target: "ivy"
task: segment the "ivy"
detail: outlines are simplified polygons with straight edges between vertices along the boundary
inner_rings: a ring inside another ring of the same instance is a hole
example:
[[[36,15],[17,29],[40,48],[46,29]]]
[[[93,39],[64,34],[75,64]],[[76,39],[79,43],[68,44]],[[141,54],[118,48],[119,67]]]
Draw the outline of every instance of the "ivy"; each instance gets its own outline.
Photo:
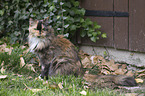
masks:
[[[17,41],[24,41],[27,36],[28,36],[29,18],[40,19],[38,20],[43,19],[49,16],[49,25],[51,25],[54,29],[57,35],[58,34],[63,34],[69,38],[72,38],[73,36],[76,32],[78,29],[80,32],[80,36],[83,37],[88,36],[94,42],[99,39],[99,37],[107,38],[105,33],[102,34],[100,30],[98,30],[102,27],[95,22],[93,22],[89,19],[88,18],[84,19],[85,11],[85,9],[79,7],[79,2],[74,0],[38,0],[36,3],[36,0],[1,0],[0,3],[0,35],[5,35],[5,34],[11,37],[11,43],[15,43]]]

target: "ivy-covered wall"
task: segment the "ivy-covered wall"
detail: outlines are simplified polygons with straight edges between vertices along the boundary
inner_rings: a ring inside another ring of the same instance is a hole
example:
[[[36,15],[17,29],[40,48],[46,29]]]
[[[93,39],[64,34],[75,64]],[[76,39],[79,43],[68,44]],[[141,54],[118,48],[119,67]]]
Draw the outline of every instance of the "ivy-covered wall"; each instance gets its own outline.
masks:
[[[1,0],[0,3],[0,36],[8,36],[11,38],[10,42],[13,43],[14,43],[17,41],[24,41],[28,34],[29,18],[39,19],[37,20],[43,19],[49,16],[49,23],[55,30],[56,34],[63,34],[69,38],[70,38],[75,34],[76,30],[80,29],[80,33],[81,37],[83,37],[87,35],[91,40],[95,42],[98,38],[99,40],[99,35],[100,35],[105,38],[106,36],[106,34],[105,33],[101,35],[101,33],[99,30],[101,26],[99,25],[95,22],[93,22],[89,19],[84,19],[85,11],[85,9],[79,7],[79,2],[74,0],[37,0],[39,1],[33,0]]]

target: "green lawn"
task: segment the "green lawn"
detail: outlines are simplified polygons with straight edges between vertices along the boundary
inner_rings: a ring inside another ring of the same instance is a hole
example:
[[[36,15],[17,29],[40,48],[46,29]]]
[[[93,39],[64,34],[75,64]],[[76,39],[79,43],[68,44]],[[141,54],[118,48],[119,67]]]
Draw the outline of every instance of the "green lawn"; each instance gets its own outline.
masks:
[[[85,96],[116,96],[120,95],[116,93],[111,90],[107,89],[96,89],[98,88],[92,89],[85,89],[84,86],[87,86],[82,83],[83,80],[81,78],[72,76],[61,76],[53,77],[49,78],[48,82],[44,81],[41,80],[37,78],[37,77],[34,73],[28,72],[28,74],[19,75],[19,74],[10,73],[6,74],[8,77],[0,80],[0,96],[83,96],[80,92],[84,91],[88,94]],[[57,85],[61,84],[60,85],[64,86],[62,87]]]

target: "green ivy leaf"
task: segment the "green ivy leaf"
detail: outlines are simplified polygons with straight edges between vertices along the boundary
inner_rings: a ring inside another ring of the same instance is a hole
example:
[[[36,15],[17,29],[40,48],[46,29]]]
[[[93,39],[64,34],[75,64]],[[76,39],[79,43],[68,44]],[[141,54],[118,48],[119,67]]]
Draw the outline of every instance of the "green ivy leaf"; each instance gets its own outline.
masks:
[[[60,1],[60,5],[63,5],[65,3],[61,2]]]
[[[51,11],[53,11],[55,8],[55,6],[52,6],[48,9]]]
[[[58,19],[62,16],[60,16],[58,14],[57,19]]]
[[[86,24],[88,25],[92,25],[93,23],[88,17],[85,21]]]
[[[33,10],[33,8],[30,8],[29,10],[30,14]]]
[[[75,25],[71,25],[70,28],[71,31],[76,30],[77,26]]]
[[[88,32],[87,34],[89,38],[90,37],[92,36],[92,32]]]
[[[94,23],[94,28],[96,29],[100,29],[102,27],[95,22]]]
[[[76,7],[79,6],[79,2],[77,1],[75,2],[74,3],[75,8]]]
[[[9,25],[13,24],[13,21],[9,21],[8,23]]]
[[[83,17],[82,19],[81,17],[80,22],[83,23],[84,21]]]
[[[69,26],[69,24],[65,25],[64,24],[64,28],[68,28]]]
[[[96,42],[97,38],[93,37],[89,38],[92,40],[90,41]]]
[[[63,4],[65,5],[65,6],[69,8],[73,7],[72,6],[70,2],[67,2]]]
[[[54,3],[57,3],[59,1],[57,0],[53,0]]]
[[[97,31],[97,34],[100,35],[101,35],[101,31]]]
[[[97,32],[93,32],[92,35],[95,37],[98,35]]]
[[[86,31],[82,30],[81,31],[80,33],[81,37],[85,37],[86,35]]]
[[[69,10],[70,15],[73,16],[74,16],[75,12],[73,10]]]
[[[49,0],[44,0],[44,4],[46,4],[48,1]]]
[[[79,11],[81,13],[79,14],[85,15],[85,9],[83,8]]]
[[[100,36],[103,38],[107,38],[107,37],[106,33],[104,33]]]
[[[4,10],[0,10],[0,15],[3,16],[4,12]]]

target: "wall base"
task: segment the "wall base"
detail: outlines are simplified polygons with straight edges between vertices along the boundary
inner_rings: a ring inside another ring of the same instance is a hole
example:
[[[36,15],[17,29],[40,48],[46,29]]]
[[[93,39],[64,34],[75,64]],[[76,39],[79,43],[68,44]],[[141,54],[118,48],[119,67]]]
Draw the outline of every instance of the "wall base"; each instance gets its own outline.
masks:
[[[145,67],[145,53],[130,52],[128,51],[117,50],[113,48],[96,47],[88,46],[80,46],[80,50],[81,49],[85,52],[91,55],[100,55],[109,59],[109,60],[114,59],[115,61],[116,62],[125,63],[133,65],[140,67]]]

